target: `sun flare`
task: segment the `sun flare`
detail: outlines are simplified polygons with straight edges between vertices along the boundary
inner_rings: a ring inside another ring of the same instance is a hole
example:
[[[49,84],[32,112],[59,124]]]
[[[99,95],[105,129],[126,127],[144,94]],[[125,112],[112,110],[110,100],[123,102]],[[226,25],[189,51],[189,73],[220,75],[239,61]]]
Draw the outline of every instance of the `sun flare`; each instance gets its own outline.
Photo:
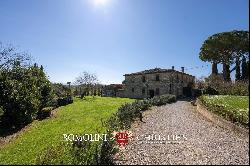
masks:
[[[110,0],[93,0],[95,6],[104,6],[108,4]]]

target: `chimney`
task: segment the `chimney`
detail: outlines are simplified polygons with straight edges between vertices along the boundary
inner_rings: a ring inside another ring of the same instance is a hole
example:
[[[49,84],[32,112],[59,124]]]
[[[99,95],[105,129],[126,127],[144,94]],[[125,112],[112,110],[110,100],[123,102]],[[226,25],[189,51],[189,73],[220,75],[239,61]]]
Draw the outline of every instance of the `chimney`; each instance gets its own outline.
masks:
[[[172,70],[174,70],[174,66],[172,66]]]
[[[181,70],[183,74],[184,72],[184,67],[181,67]]]

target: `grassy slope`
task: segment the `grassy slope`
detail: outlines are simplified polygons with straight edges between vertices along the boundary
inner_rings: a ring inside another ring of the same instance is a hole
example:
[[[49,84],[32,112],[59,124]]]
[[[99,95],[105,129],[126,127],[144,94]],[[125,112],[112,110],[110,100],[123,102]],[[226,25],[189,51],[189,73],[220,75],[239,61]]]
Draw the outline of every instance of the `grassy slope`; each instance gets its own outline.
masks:
[[[236,117],[234,118],[241,117],[242,115],[243,119],[244,120],[239,123],[246,123],[250,120],[248,119],[249,109],[249,96],[230,96],[216,95],[212,96],[212,95],[210,96],[202,96],[201,99],[204,104],[211,110],[218,108],[218,107],[228,111],[230,113],[234,113],[232,114]],[[216,110],[214,111],[220,114],[224,114],[222,113],[221,113]]]
[[[126,102],[130,102],[134,100],[131,99],[117,98],[101,98],[99,97],[94,100],[92,98],[88,98],[86,102],[79,99],[76,99],[73,104],[59,108],[56,118],[52,118],[41,121],[37,121],[33,122],[31,127],[23,133],[16,139],[10,143],[1,148],[0,149],[0,164],[34,164],[37,155],[47,147],[52,145],[56,145],[63,141],[63,134],[92,133],[100,133],[104,130],[101,124],[100,119],[107,120],[110,115],[117,110],[118,107]]]

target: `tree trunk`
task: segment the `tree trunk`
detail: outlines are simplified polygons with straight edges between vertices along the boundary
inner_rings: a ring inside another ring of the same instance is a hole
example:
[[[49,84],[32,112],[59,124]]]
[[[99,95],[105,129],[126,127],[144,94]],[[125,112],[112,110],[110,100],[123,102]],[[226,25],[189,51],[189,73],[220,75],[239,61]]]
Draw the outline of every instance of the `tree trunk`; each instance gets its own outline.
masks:
[[[212,65],[212,75],[218,75],[218,72],[217,63],[213,62]]]
[[[238,57],[236,59],[236,71],[235,80],[238,81],[241,79],[240,66],[240,61]]]
[[[247,79],[248,75],[247,66],[247,64],[245,56],[243,56],[242,61],[242,67],[241,65],[242,69],[242,80],[243,80]]]
[[[246,79],[249,80],[249,61],[247,61],[247,65],[246,69],[247,73],[246,71],[246,77],[247,75]]]
[[[225,81],[231,81],[230,74],[230,65],[226,64],[228,63],[223,63],[223,76]]]

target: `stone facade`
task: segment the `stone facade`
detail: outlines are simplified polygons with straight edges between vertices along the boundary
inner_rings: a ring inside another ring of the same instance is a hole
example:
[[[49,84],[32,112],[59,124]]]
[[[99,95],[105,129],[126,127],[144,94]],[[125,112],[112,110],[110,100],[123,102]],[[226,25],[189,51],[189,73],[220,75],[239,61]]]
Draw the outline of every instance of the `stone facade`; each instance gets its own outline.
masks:
[[[109,84],[111,85],[106,85],[102,87],[102,96],[109,97],[116,97],[117,95],[118,90],[123,89],[124,87],[124,85],[122,84]]]
[[[124,87],[124,89],[122,89],[118,90],[116,96],[121,97],[136,98],[140,99],[145,98],[149,98],[155,96],[166,94],[173,94],[177,96],[177,97],[182,96],[191,96],[192,94],[192,88],[194,84],[195,78],[194,76],[184,73],[184,68],[182,68],[182,72],[176,71],[173,66],[172,69],[163,69],[157,68],[129,74],[125,74]]]

